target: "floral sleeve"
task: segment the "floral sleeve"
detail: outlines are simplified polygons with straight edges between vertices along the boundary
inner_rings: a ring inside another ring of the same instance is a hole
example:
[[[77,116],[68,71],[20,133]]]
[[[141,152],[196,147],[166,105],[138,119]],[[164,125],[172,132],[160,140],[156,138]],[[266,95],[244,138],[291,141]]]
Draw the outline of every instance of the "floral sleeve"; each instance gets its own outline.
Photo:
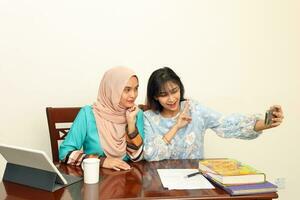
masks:
[[[256,138],[260,135],[261,132],[258,132],[254,130],[254,125],[255,127],[256,121],[262,116],[255,114],[251,115],[233,114],[227,116],[223,116],[219,113],[210,109],[205,107],[198,104],[198,105],[195,106],[195,112],[199,112],[197,113],[202,117],[203,117],[206,128],[210,128],[214,131],[215,131],[218,136],[225,138],[253,139]]]
[[[151,161],[156,161],[170,158],[171,151],[170,153],[169,149],[169,145],[164,142],[162,135],[155,129],[157,128],[151,120],[153,120],[150,116],[146,116],[145,112],[144,114],[144,127],[145,137],[144,152],[144,156],[146,160]]]

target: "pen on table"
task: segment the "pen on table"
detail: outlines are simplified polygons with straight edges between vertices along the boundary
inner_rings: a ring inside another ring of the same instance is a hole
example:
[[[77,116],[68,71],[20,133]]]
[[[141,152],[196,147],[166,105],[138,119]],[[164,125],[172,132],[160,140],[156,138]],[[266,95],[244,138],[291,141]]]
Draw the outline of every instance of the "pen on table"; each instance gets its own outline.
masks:
[[[202,173],[198,172],[195,172],[190,174],[189,174],[185,176],[185,178],[189,178]]]

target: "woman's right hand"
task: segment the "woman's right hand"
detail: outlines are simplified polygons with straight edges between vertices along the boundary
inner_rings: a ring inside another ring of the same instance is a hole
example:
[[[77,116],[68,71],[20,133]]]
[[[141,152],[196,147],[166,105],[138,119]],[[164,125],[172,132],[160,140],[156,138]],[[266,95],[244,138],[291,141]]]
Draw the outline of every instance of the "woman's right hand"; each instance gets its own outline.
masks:
[[[178,116],[176,124],[177,128],[180,129],[184,127],[192,121],[191,115],[190,117],[188,114],[189,108],[189,104],[188,100],[185,104],[185,106],[183,110],[179,116]]]
[[[139,111],[139,109],[137,105],[135,105],[132,107],[127,109],[126,112],[126,117],[127,123],[131,123],[135,124],[136,120],[136,116]]]
[[[193,120],[192,119],[188,114],[189,108],[189,103],[190,102],[186,101],[183,111],[181,112],[177,118],[177,122],[175,124],[162,138],[166,144],[170,144],[171,141],[176,134],[177,134],[178,130],[184,127]]]
[[[117,171],[124,170],[129,170],[131,168],[130,165],[129,165],[124,161],[118,158],[110,158],[106,157],[103,163],[103,168],[113,169]]]

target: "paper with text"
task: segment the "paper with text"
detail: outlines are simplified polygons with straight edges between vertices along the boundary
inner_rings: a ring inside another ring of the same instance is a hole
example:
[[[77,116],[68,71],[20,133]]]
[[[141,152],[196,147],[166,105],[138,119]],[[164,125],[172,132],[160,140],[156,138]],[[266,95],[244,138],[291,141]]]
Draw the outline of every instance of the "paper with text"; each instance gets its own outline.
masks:
[[[189,178],[185,177],[189,174],[191,174],[200,171],[197,169],[157,169],[157,171],[160,177],[162,184],[164,188],[168,188],[169,190],[178,189],[214,189],[214,187],[203,175],[199,174],[195,176]]]

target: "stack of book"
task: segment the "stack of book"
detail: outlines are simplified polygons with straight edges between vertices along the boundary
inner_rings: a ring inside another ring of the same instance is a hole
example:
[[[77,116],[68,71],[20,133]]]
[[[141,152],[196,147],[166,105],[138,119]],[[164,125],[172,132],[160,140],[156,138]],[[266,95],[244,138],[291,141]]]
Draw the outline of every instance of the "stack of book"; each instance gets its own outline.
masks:
[[[236,160],[227,158],[223,158],[221,159],[205,159],[199,161],[199,169],[202,174],[214,183],[219,186],[232,195],[241,195],[262,193],[277,192],[277,186],[271,183],[266,180],[266,175],[258,171],[252,167],[244,164]]]

